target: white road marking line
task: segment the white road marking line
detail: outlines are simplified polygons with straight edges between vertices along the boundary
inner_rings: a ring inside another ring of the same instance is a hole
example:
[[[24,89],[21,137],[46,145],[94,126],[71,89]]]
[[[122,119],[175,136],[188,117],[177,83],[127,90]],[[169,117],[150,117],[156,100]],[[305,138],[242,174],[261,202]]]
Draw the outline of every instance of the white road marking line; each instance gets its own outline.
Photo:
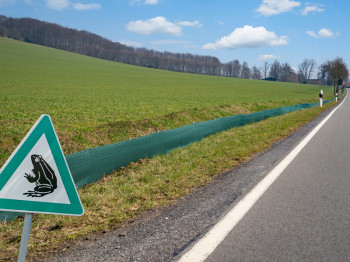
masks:
[[[237,204],[201,239],[186,253],[180,258],[179,262],[195,262],[204,261],[216,248],[224,239],[227,235],[238,223],[250,209],[273,183],[313,137],[330,118],[334,113],[344,102],[347,97],[346,96],[342,103],[335,108],[329,115],[306,136],[285,158]]]

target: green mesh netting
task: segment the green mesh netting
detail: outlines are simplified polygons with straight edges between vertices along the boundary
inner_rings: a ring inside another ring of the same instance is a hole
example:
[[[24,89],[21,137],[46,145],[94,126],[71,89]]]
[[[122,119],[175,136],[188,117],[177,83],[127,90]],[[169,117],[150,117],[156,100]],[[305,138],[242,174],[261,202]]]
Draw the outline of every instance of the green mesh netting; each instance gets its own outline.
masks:
[[[75,183],[77,187],[97,181],[105,175],[131,163],[143,158],[150,158],[156,155],[165,154],[176,148],[185,146],[198,141],[210,135],[233,128],[260,121],[265,119],[301,109],[311,108],[319,105],[319,103],[314,103],[310,104],[302,104],[273,109],[266,110],[249,114],[243,114],[216,119],[192,124],[178,128],[159,132],[145,136],[100,147],[85,150],[65,156]],[[20,215],[19,213],[5,212],[0,212],[0,220],[10,220]],[[325,104],[335,99],[324,101]]]

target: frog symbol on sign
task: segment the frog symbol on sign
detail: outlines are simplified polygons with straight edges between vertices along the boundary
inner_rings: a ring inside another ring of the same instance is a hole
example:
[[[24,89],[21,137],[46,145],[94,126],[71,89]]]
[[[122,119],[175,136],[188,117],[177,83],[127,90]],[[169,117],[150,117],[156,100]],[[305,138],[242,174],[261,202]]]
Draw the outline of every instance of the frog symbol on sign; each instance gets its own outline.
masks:
[[[28,197],[42,197],[53,192],[57,187],[57,179],[53,170],[43,158],[41,155],[31,154],[31,159],[33,166],[33,170],[32,168],[33,175],[25,173],[25,178],[31,183],[35,183],[34,191],[29,191],[22,194]]]

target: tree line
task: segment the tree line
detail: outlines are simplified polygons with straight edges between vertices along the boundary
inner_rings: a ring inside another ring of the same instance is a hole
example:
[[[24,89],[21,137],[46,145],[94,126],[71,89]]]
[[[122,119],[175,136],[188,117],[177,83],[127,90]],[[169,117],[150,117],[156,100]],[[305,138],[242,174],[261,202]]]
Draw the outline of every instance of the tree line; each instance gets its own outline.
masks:
[[[95,34],[87,32],[63,27],[56,24],[49,23],[29,18],[11,18],[4,16],[0,16],[0,36],[11,38],[18,40],[77,53],[98,58],[140,66],[159,69],[182,72],[213,75],[220,75],[221,68],[221,64],[218,58],[210,56],[203,56],[188,54],[155,51],[144,48],[136,48],[124,45],[120,43],[111,41]]]
[[[227,63],[221,63],[219,59],[215,57],[180,53],[162,52],[141,48],[130,47],[117,42],[114,42],[92,33],[63,27],[59,25],[28,18],[12,18],[4,16],[0,16],[0,36],[11,38],[27,42],[64,50],[98,58],[134,65],[158,69],[181,72],[251,79],[264,79],[274,81],[279,81],[301,83],[312,83],[329,85],[336,82],[340,79],[346,80],[348,76],[348,70],[343,60],[339,58],[323,63],[317,68],[316,63],[315,59],[304,59],[302,63],[298,66],[297,72],[286,62],[282,64],[277,60],[272,63],[265,62],[261,67],[254,66],[250,68],[247,62],[242,63],[236,59]],[[314,75],[318,68],[317,80],[315,83]]]

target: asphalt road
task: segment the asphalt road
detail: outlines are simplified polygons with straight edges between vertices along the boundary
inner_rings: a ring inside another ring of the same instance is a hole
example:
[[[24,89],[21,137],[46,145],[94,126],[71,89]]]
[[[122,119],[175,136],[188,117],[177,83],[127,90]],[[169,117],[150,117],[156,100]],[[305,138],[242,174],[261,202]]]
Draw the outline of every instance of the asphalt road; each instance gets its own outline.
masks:
[[[244,196],[246,191],[265,176],[297,143],[330,112],[325,110],[321,115],[286,139],[273,145],[271,149],[258,155],[250,161],[230,171],[220,175],[209,185],[195,190],[189,195],[178,200],[174,205],[146,212],[133,221],[129,221],[122,226],[104,233],[100,233],[83,238],[79,241],[67,243],[53,253],[42,254],[42,261],[176,261],[212,228],[228,209]],[[341,188],[347,189],[349,181],[328,180],[333,173],[333,167],[341,165],[337,159],[331,164],[320,161],[313,165],[326,167],[332,174],[325,174],[320,179],[322,186],[318,185],[315,190],[305,184],[316,177],[303,176],[304,170],[299,166],[292,179],[296,181],[295,185],[287,183],[287,188],[277,186],[290,176],[285,174],[273,185],[281,191],[264,195],[266,210],[255,210],[256,215],[250,217],[250,213],[244,220],[247,227],[237,227],[238,232],[232,232],[226,239],[225,243],[217,248],[208,261],[260,260],[272,260],[274,254],[283,253],[285,258],[296,249],[280,250],[282,243],[289,243],[291,238],[299,239],[296,233],[289,235],[287,230],[294,230],[296,225],[287,223],[293,209],[298,203],[290,206],[283,200],[297,199],[297,201],[309,203],[311,191],[322,192],[321,197],[313,196],[318,200],[312,207],[318,203],[319,207],[323,212],[336,211],[333,215],[333,220],[329,221],[328,227],[337,223],[338,219],[344,219],[348,208],[345,204],[348,196],[344,196],[343,200],[328,208],[325,203],[333,203],[335,190],[344,195],[350,191],[342,192]],[[323,219],[323,214],[320,218],[315,209],[307,207],[296,210],[301,221],[312,224],[311,229],[320,222],[315,218]],[[323,158],[336,157],[328,151],[330,147],[339,147],[335,144],[325,146],[325,142],[334,140],[340,130],[330,136],[321,140],[323,147]],[[302,238],[293,244],[297,247],[302,246],[302,250],[309,250]],[[315,161],[313,154],[307,156],[306,166],[308,170],[315,170],[307,162]],[[276,214],[269,211],[269,207],[281,206],[276,212],[280,218],[273,220]],[[333,251],[344,249],[348,245],[344,237],[344,242]],[[265,232],[271,235],[270,242],[272,246],[267,247]],[[271,251],[272,255],[265,257],[261,252],[266,249]],[[268,223],[254,228],[256,220]],[[269,229],[281,227],[281,232],[277,231],[277,236]],[[350,148],[345,145],[346,135],[341,145],[343,149]],[[345,212],[342,216],[337,213],[342,208]],[[315,231],[311,236],[323,237]],[[350,100],[344,107],[349,108]],[[346,179],[346,171],[341,177]],[[260,243],[257,248],[252,243]],[[339,228],[335,233],[339,231],[348,232]],[[333,184],[338,181],[341,186]],[[276,237],[282,237],[277,242]],[[315,243],[314,248],[320,248]]]
[[[350,99],[347,98],[315,135],[239,222],[205,261],[209,262],[224,261],[350,261]]]

